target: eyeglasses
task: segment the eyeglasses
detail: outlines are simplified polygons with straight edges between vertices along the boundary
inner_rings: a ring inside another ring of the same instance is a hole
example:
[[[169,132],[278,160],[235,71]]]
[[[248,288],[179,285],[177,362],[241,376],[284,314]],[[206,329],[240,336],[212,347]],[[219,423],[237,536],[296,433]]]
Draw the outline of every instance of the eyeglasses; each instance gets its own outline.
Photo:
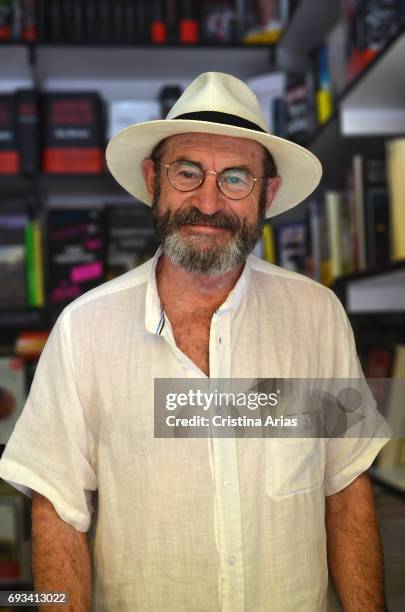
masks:
[[[230,199],[239,200],[246,198],[252,192],[256,182],[266,180],[266,178],[256,178],[248,171],[244,169],[238,168],[227,169],[220,173],[213,171],[204,171],[195,163],[183,160],[179,160],[167,165],[157,161],[159,165],[166,168],[168,181],[173,188],[182,192],[187,192],[195,190],[200,187],[203,183],[207,174],[212,174],[216,175],[217,186],[223,195]]]

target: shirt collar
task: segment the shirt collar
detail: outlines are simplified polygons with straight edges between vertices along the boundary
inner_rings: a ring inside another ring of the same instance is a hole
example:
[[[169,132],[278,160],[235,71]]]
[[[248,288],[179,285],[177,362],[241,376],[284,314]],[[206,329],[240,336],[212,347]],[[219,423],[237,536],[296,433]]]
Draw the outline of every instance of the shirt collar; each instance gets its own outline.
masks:
[[[156,267],[159,259],[163,252],[163,250],[160,245],[153,258],[150,270],[149,275],[146,293],[145,310],[145,329],[149,332],[156,335],[160,335],[164,324],[164,317],[163,308],[161,304],[157,289],[156,276]]]
[[[160,335],[164,326],[165,320],[163,309],[160,300],[157,289],[156,276],[156,269],[157,263],[164,250],[160,246],[153,257],[149,275],[146,293],[145,310],[145,329],[149,332],[155,335]],[[225,301],[220,307],[217,312],[235,311],[246,293],[251,279],[252,257],[249,255],[241,275]]]

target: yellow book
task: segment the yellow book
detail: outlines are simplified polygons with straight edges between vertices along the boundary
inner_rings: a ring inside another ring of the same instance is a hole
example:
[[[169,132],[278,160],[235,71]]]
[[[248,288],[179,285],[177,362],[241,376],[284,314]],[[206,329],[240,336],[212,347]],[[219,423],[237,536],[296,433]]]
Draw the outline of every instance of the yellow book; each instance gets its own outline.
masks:
[[[394,261],[405,259],[405,138],[399,138],[387,142],[387,170],[390,200],[390,237],[391,259]]]
[[[333,110],[333,103],[331,91],[326,89],[316,91],[316,98],[317,118],[319,123],[322,124],[326,122],[332,114]]]
[[[36,220],[32,222],[33,228],[33,245],[35,268],[35,286],[36,306],[41,307],[44,305],[45,301],[44,291],[43,268],[42,243],[42,234],[39,222]]]
[[[274,236],[274,232],[272,227],[266,222],[263,229],[263,257],[267,262],[271,263],[275,263],[276,259],[275,255]]]

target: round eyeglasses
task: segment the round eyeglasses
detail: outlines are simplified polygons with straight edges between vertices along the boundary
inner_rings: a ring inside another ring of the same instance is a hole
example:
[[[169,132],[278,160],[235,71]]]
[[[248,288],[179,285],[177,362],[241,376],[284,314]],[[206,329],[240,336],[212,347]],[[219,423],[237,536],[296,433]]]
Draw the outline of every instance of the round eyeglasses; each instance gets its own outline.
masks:
[[[266,180],[266,178],[255,178],[249,171],[239,168],[231,168],[218,173],[214,171],[204,171],[195,163],[183,160],[179,160],[168,164],[157,162],[161,166],[166,168],[168,181],[173,188],[179,191],[184,192],[192,191],[200,187],[203,183],[207,174],[212,174],[216,175],[217,186],[223,195],[230,199],[239,200],[246,198],[252,192],[256,182]]]

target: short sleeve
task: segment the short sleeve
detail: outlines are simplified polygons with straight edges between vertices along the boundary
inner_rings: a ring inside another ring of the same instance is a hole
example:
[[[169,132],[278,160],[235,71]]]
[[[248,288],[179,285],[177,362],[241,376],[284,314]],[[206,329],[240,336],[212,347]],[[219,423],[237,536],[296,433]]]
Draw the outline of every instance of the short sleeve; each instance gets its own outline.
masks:
[[[346,437],[328,437],[326,447],[325,490],[326,496],[336,493],[346,487],[371,466],[382,447],[392,438],[392,432],[385,420],[379,412],[374,397],[366,382],[357,354],[352,328],[345,312],[339,300],[332,293],[333,309],[333,327],[332,338],[334,355],[333,360],[333,378],[345,380],[361,380],[361,396],[364,407],[363,412],[367,417],[358,422]]]
[[[48,498],[61,518],[78,530],[84,532],[89,529],[93,510],[91,492],[97,489],[97,478],[90,458],[89,445],[89,435],[77,389],[73,365],[69,323],[70,319],[69,312],[65,310],[56,322],[40,358],[27,401],[7,444],[0,462],[0,476],[16,488],[31,497],[33,490]]]

